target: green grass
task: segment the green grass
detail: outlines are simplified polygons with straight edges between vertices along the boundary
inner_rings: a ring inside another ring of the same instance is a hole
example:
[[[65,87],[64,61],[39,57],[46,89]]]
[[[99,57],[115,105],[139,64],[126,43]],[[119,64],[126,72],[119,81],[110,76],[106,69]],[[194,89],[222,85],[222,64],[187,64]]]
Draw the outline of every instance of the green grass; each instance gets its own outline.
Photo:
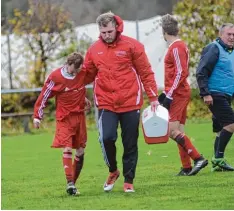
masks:
[[[104,193],[102,187],[107,176],[108,172],[103,160],[100,146],[98,140],[98,135],[96,131],[89,131],[89,138],[86,152],[84,168],[78,183],[79,188],[82,195],[79,197],[70,197],[66,195],[65,190],[66,184],[62,166],[62,154],[60,149],[54,149],[50,148],[53,137],[53,131],[46,133],[39,133],[32,135],[6,136],[2,137],[2,179],[1,183],[2,187],[2,209],[9,209],[42,210],[46,209],[55,210],[105,209],[112,210],[120,209],[129,210],[151,209],[155,210],[160,209],[186,209],[219,210],[234,209],[234,172],[222,172],[210,173],[211,164],[196,176],[192,177],[175,177],[174,175],[179,171],[180,165],[176,144],[170,141],[166,144],[156,145],[148,145],[144,143],[142,135],[140,135],[139,142],[139,158],[134,186],[137,191],[133,194],[123,193],[123,178],[121,177],[116,184],[114,190],[110,193]],[[210,161],[213,151],[213,143],[214,135],[211,131],[211,124],[204,123],[200,124],[196,123],[190,124],[186,128],[187,133],[201,153],[203,153]],[[229,162],[234,165],[234,143],[233,137],[226,151],[226,156]],[[121,141],[117,140],[119,169],[123,169],[121,160],[122,150]]]

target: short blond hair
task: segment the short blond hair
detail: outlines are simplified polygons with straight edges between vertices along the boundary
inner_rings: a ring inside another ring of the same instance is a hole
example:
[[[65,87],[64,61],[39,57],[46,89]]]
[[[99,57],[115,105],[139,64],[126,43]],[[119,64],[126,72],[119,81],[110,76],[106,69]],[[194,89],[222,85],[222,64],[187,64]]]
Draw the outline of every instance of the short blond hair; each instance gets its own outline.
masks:
[[[178,22],[172,15],[168,14],[167,14],[163,16],[162,17],[161,22],[162,20],[162,27],[163,31],[169,35],[176,36],[178,35],[179,30],[178,26]]]
[[[115,27],[117,24],[117,23],[114,17],[115,15],[115,14],[111,12],[106,12],[108,13],[104,13],[98,16],[96,20],[96,24],[97,23],[99,27],[105,27],[107,26],[109,22],[113,22],[112,23]]]
[[[83,63],[83,59],[84,60],[82,55],[80,53],[76,52],[72,53],[67,57],[67,59],[66,63],[69,65],[75,64],[74,65],[74,66],[76,69],[80,67]]]

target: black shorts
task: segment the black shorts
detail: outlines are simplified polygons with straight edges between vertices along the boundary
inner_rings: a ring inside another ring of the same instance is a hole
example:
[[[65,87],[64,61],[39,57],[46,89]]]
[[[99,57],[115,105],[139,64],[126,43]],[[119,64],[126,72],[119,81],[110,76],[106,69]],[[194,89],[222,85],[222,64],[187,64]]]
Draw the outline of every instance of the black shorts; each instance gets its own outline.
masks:
[[[212,117],[213,125],[213,132],[220,132],[224,126],[234,123],[234,112],[231,106],[232,97],[222,94],[216,93],[218,94],[212,94],[213,101],[213,105],[209,106],[209,108],[213,115]]]
[[[212,123],[213,132],[217,133],[221,131],[223,127],[222,126],[219,122],[215,117],[216,116],[212,115],[212,121],[213,125]]]

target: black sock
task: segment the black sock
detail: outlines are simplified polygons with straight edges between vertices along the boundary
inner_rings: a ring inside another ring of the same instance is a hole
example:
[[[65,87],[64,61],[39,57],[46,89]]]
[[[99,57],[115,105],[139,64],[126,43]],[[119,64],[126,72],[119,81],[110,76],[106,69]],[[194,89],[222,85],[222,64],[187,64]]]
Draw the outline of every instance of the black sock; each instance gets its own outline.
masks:
[[[214,143],[214,155],[216,155],[217,147],[218,149],[219,140],[219,136],[216,136]]]
[[[231,138],[233,133],[230,132],[224,129],[222,129],[222,130],[219,137],[219,143],[216,151],[215,158],[223,158],[224,156],[224,152],[227,145]]]

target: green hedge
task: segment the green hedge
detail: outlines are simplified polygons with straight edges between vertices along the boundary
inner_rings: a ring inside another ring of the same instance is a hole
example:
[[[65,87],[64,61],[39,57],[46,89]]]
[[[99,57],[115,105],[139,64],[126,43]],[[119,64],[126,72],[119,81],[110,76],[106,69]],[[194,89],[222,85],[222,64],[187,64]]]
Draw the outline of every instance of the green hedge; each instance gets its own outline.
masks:
[[[3,94],[1,97],[2,103],[1,105],[2,113],[10,113],[31,112],[33,111],[33,107],[37,98],[39,93],[29,93],[25,94]],[[199,95],[198,90],[194,89],[193,88],[191,96],[191,100],[188,107],[187,114],[188,119],[197,121],[204,120],[211,120],[211,115],[207,107],[202,100]],[[19,118],[2,118],[2,130],[3,134],[8,134],[8,132],[22,131],[22,121],[19,120]],[[43,121],[43,128],[45,129],[51,125],[54,125],[55,115],[55,104],[54,99],[49,101],[48,106],[45,111],[50,114],[45,115],[45,119]],[[87,125],[89,129],[96,128],[95,116],[95,112],[93,106],[90,112],[87,113]],[[93,103],[93,93],[92,89],[87,89],[87,96]],[[147,107],[150,104],[147,97],[144,93],[144,103],[143,108]],[[29,126],[32,128],[32,125]]]

